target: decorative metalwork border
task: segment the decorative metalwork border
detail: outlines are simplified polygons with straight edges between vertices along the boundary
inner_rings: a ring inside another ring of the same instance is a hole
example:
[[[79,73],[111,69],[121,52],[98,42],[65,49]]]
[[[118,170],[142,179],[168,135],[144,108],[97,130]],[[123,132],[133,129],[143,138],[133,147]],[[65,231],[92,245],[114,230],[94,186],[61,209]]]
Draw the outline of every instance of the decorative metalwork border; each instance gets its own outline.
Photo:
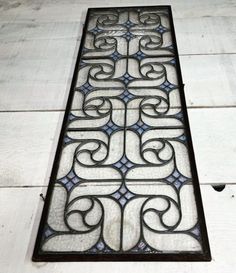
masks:
[[[155,8],[168,10],[170,22],[170,26],[175,54],[177,76],[179,84],[180,94],[180,98],[182,106],[182,111],[184,116],[186,133],[189,153],[190,162],[191,162],[190,166],[192,174],[195,199],[196,199],[197,210],[199,217],[199,222],[202,238],[202,247],[203,251],[200,253],[197,252],[181,251],[177,253],[160,253],[156,254],[150,253],[147,254],[139,253],[96,254],[89,254],[87,253],[79,254],[75,252],[66,253],[60,252],[50,252],[44,253],[40,251],[40,243],[48,213],[53,189],[53,181],[55,181],[59,165],[59,161],[60,157],[69,114],[71,109],[72,101],[77,79],[82,51],[85,40],[86,32],[88,26],[90,13],[93,11],[102,10],[107,10],[112,9],[112,7],[106,8],[89,8],[87,14],[85,22],[79,51],[76,62],[70,90],[62,127],[55,156],[51,175],[41,219],[32,259],[35,262],[49,261],[54,262],[79,261],[211,261],[211,256],[207,232],[199,184],[191,135],[190,130],[185,98],[184,91],[184,85],[182,79],[178,52],[172,14],[171,6],[146,6],[149,8]],[[141,6],[131,6],[129,7],[118,7],[121,8],[145,8]]]

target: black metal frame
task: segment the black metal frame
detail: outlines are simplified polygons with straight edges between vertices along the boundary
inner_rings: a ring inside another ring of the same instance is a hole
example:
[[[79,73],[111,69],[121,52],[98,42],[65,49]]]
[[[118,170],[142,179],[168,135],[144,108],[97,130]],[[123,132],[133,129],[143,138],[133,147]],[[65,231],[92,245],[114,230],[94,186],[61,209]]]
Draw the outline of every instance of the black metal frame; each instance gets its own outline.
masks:
[[[80,254],[71,252],[69,253],[56,252],[44,253],[40,251],[40,243],[48,213],[53,189],[53,181],[55,181],[59,165],[59,161],[61,153],[61,148],[63,144],[65,132],[66,132],[68,118],[70,113],[74,91],[75,90],[80,60],[82,55],[82,51],[85,39],[86,30],[88,25],[89,15],[94,9],[88,9],[88,11],[85,23],[79,51],[76,63],[65,114],[53,166],[42,215],[32,259],[34,261],[55,261],[59,262],[72,261],[210,261],[211,257],[205,221],[200,190],[194,154],[192,140],[190,131],[187,111],[182,78],[180,67],[178,51],[177,47],[172,14],[170,6],[154,6],[160,8],[168,9],[170,20],[170,26],[173,39],[173,43],[175,52],[176,66],[178,80],[179,84],[181,104],[185,122],[185,126],[190,160],[194,191],[197,207],[198,215],[200,216],[199,223],[201,231],[203,251],[198,253],[194,252],[185,252],[185,251],[177,253],[160,253],[156,254],[150,253],[145,254],[141,253],[136,253],[132,254],[128,253],[106,254],[90,254],[86,253]],[[96,8],[95,10],[101,9],[105,10],[111,8]],[[140,8],[138,7],[129,7],[132,8]],[[152,6],[148,6],[149,9]]]

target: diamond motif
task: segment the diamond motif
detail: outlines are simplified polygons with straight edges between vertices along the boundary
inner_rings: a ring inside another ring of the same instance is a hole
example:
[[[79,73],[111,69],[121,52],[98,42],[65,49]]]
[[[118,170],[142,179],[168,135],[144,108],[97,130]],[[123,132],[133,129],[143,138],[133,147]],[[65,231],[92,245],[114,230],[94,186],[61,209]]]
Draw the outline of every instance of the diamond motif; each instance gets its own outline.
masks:
[[[76,116],[71,113],[70,113],[68,117],[69,122],[70,121],[74,121],[72,120],[76,119]]]
[[[44,230],[43,234],[45,239],[49,237],[54,234],[54,231],[48,226],[50,225],[46,225],[44,229]]]
[[[171,64],[176,65],[176,60],[174,59],[173,58],[170,62]]]
[[[126,72],[120,79],[127,85],[128,83],[134,79],[133,77],[129,75],[130,74]]]
[[[89,48],[88,50],[85,46],[82,50],[82,54],[84,54],[88,52],[89,52]]]
[[[103,31],[97,27],[96,27],[91,30],[89,31],[91,32],[95,35]]]
[[[153,250],[148,246],[147,245],[147,244],[142,241],[140,241],[137,246],[133,249],[131,250],[134,252],[149,252]]]
[[[192,232],[195,236],[200,237],[201,233],[200,235],[200,229],[198,224],[192,229],[191,230],[191,234]]]
[[[166,28],[161,25],[159,25],[156,29],[156,31],[162,34],[163,33],[167,30]]]
[[[122,55],[120,54],[116,51],[114,52],[109,56],[115,61],[121,58]]]
[[[123,24],[123,25],[128,28],[130,28],[135,25],[135,24],[128,20]]]
[[[102,131],[103,130],[109,135],[111,135],[113,132],[118,130],[119,128],[115,123],[110,120],[107,124],[102,127]]]
[[[81,61],[79,65],[81,67],[79,68],[83,68],[86,64],[85,62]]]
[[[113,165],[117,168],[121,170],[124,175],[128,170],[134,166],[134,164],[128,160],[124,155],[121,160],[120,160],[116,163]]]
[[[182,122],[184,118],[183,116],[183,113],[181,111],[175,115],[175,117],[181,120]]]
[[[134,36],[132,33],[128,32],[127,32],[121,36],[123,37],[127,40],[130,41]]]
[[[133,94],[132,94],[127,90],[126,90],[120,95],[119,96],[123,101],[127,103],[127,102],[135,97]]]
[[[126,187],[127,186],[123,185],[119,188],[118,192],[117,190],[114,194],[111,195],[116,199],[117,199],[122,206],[126,206],[125,205],[129,200],[130,199],[134,197],[134,194],[129,191]]]
[[[67,136],[65,136],[64,139],[64,144],[67,144],[73,140]]]
[[[172,90],[172,89],[176,87],[167,80],[159,86],[161,87],[161,88],[168,92]]]
[[[150,127],[144,123],[140,120],[135,124],[131,127],[131,128],[138,132],[140,135],[145,131],[149,129]]]
[[[166,178],[168,182],[169,182],[174,185],[175,185],[175,186],[178,190],[182,185],[183,183],[187,181],[188,178],[187,178],[180,173],[176,168],[173,173],[168,177]]]
[[[82,91],[85,95],[86,94],[92,91],[93,89],[93,87],[88,83],[90,82],[87,82],[79,88],[81,92]]]
[[[179,135],[178,139],[184,142],[186,141],[186,136],[184,134],[180,136]]]
[[[146,56],[143,52],[139,51],[137,52],[133,55],[133,56],[138,59],[141,60]]]
[[[70,191],[73,186],[80,182],[79,178],[77,176],[72,169],[66,176],[59,180],[62,184],[63,183],[67,190]]]
[[[95,252],[93,253],[99,252],[101,251],[106,253],[111,252],[111,249],[105,245],[105,243],[101,240],[99,241],[98,241],[96,245],[91,249],[90,248],[89,252]]]

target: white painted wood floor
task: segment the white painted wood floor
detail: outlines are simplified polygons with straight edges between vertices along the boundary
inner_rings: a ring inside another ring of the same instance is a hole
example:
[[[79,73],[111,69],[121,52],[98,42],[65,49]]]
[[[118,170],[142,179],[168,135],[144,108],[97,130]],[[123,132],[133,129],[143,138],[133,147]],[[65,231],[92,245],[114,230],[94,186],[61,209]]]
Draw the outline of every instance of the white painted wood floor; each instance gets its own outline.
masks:
[[[236,130],[236,0],[153,1],[149,0],[148,5],[172,4],[172,7],[183,76],[185,84],[185,90],[197,164],[213,260],[209,263],[158,262],[80,263],[31,263],[31,257],[43,205],[39,194],[46,191],[69,88],[87,7],[141,5],[145,3],[141,0],[130,1],[124,0],[113,1],[109,0],[2,0],[0,4],[0,273],[72,273],[111,272],[115,273],[128,272],[144,273],[165,272],[197,273],[201,272],[216,273],[235,273],[236,260]],[[211,186],[219,183],[227,184],[223,192],[216,192]]]

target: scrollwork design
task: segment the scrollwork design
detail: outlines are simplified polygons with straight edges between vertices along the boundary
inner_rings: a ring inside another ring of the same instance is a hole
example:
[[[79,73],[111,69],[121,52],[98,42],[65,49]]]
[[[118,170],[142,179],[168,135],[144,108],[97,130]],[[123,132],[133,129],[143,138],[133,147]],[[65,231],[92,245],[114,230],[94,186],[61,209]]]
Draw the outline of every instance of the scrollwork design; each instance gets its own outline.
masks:
[[[104,216],[103,206],[102,205],[100,201],[94,197],[88,196],[83,196],[72,199],[66,206],[65,211],[65,223],[69,229],[73,232],[84,234],[82,233],[88,233],[96,229],[100,226],[101,226]]]
[[[86,46],[83,50],[78,73],[78,78],[74,92],[80,107],[74,103],[68,119],[52,200],[47,221],[47,227],[42,244],[44,250],[50,251],[57,246],[62,251],[71,251],[81,253],[130,253],[137,252],[154,253],[176,251],[201,251],[201,233],[198,227],[198,218],[194,196],[185,130],[185,124],[181,109],[175,60],[173,56],[172,38],[168,21],[168,12],[147,8],[142,11],[135,8],[123,9],[92,12],[91,19],[85,41]],[[66,248],[63,244],[64,239],[67,243]]]

